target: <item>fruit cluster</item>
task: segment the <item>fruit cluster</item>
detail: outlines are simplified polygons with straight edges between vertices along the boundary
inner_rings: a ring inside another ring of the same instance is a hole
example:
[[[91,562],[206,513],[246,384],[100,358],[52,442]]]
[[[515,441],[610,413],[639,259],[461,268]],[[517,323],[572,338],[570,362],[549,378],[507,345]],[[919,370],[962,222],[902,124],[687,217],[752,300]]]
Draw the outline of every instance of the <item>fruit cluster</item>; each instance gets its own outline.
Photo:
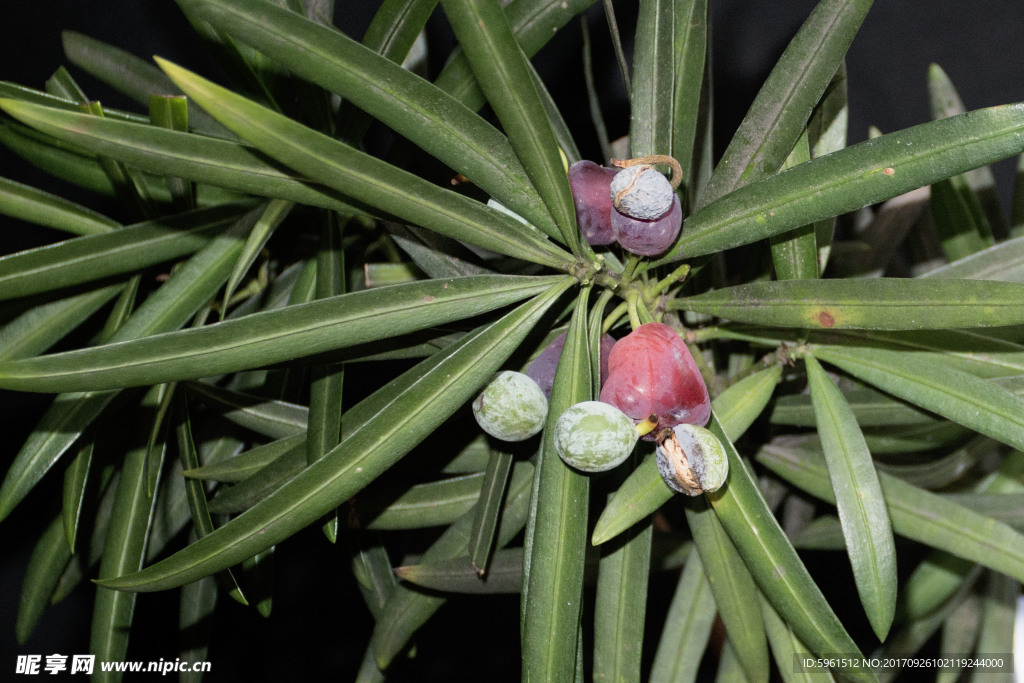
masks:
[[[682,210],[680,202],[670,182],[649,163],[626,165],[641,159],[618,163],[626,166],[620,170],[604,167],[587,160],[576,162],[569,168],[568,177],[573,196],[578,224],[587,242],[594,247],[618,242],[627,252],[644,256],[656,256],[669,248],[679,235],[682,221]]]
[[[601,339],[602,387],[599,401],[588,401],[572,406],[557,419],[553,437],[555,449],[568,464],[583,471],[598,472],[612,469],[627,459],[640,438],[658,441],[658,466],[670,487],[690,495],[717,489],[724,481],[728,463],[714,437],[702,427],[710,419],[710,397],[690,352],[678,334],[667,325],[658,322],[641,325],[617,343],[608,334]],[[547,417],[547,402],[566,335],[559,336],[528,366],[526,374],[505,371],[496,376],[472,404],[478,423],[489,434],[503,440],[520,441],[540,432]]]

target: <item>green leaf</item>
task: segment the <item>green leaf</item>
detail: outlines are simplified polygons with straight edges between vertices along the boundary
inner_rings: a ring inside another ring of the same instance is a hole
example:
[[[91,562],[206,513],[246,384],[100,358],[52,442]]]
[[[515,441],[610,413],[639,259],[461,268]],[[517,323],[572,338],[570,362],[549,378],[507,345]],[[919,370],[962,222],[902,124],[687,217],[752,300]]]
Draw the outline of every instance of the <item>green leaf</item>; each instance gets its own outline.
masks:
[[[295,435],[304,436],[308,419],[308,407],[281,401],[271,400],[225,389],[214,385],[201,382],[187,382],[184,386],[189,392],[198,396],[220,416],[238,425],[269,437],[278,439]]]
[[[144,269],[149,266],[190,254],[208,244],[212,235],[222,231],[238,219],[242,206],[235,205],[203,209],[171,217],[147,221],[112,232],[79,237],[0,258],[0,300],[16,298]]]
[[[918,277],[924,278],[995,280],[1018,282],[1024,281],[1024,237],[1018,237],[1000,243],[929,271]]]
[[[475,571],[481,576],[487,575],[496,540],[505,493],[508,488],[514,462],[514,455],[497,448],[491,448],[481,486],[468,546],[469,556]]]
[[[507,134],[512,147],[559,229],[564,242],[575,254],[581,251],[580,232],[576,224],[573,200],[556,139],[539,94],[533,83],[529,67],[510,24],[498,0],[441,0],[442,5],[477,80]],[[518,205],[510,204],[515,211]]]
[[[18,611],[15,626],[15,631],[18,644],[23,645],[29,640],[43,612],[50,602],[50,598],[72,555],[68,542],[65,536],[62,516],[57,516],[39,536],[25,569],[25,574],[22,584]]]
[[[843,392],[845,401],[854,413],[857,421],[862,427],[932,424],[936,423],[936,418],[927,413],[875,390],[866,387],[851,389]],[[816,425],[812,403],[809,395],[786,395],[777,397],[769,420],[774,424],[808,427]]]
[[[398,578],[421,587],[449,593],[480,594],[517,594],[521,591],[522,577],[523,548],[513,548],[497,551],[493,559],[493,563],[485,576],[480,576],[474,566],[463,554],[446,560],[396,567],[394,571]]]
[[[894,395],[995,439],[1019,448],[1024,448],[1024,400],[1000,386],[955,369],[939,367],[932,361],[896,351],[873,348],[815,346],[812,351],[816,358],[837,366],[858,378]]]
[[[759,596],[765,629],[774,659],[777,663],[781,677],[785,683],[796,683],[801,680],[810,683],[820,683],[825,680],[834,681],[830,671],[826,669],[796,671],[796,667],[786,666],[790,663],[795,664],[795,657],[808,654],[808,648],[794,633],[792,629],[781,619],[768,600],[761,594]]]
[[[170,130],[145,124],[130,123],[69,112],[13,100],[0,100],[0,108],[13,117],[51,136],[99,154],[120,160],[134,167],[161,175],[168,174],[237,191],[332,209],[355,215],[373,215],[366,207],[331,189],[285,169],[248,145]],[[110,194],[114,190],[108,178],[96,179],[96,161],[87,157],[74,162],[78,181],[88,181],[87,187]],[[59,169],[70,162],[66,154],[62,159],[46,163],[46,168]],[[199,185],[197,201],[204,204],[204,185]],[[10,136],[0,135],[0,140],[6,144]]]
[[[278,459],[285,458],[300,460],[297,454],[305,452],[305,433],[278,439],[269,443],[257,446],[225,460],[183,471],[183,475],[187,477],[212,481],[232,483],[242,481]]]
[[[402,488],[401,492],[386,488],[378,489],[370,488],[361,495],[356,503],[354,510],[364,528],[376,530],[394,530],[424,528],[450,524],[474,507],[479,499],[484,477],[483,473],[474,473]]]
[[[112,579],[141,569],[153,513],[156,496],[148,496],[144,469],[147,454],[144,448],[130,450],[124,458],[98,576],[99,580]],[[123,661],[127,653],[128,639],[135,606],[135,594],[99,587],[96,592],[92,621],[89,650],[101,661]],[[102,681],[120,681],[120,672],[97,672],[93,675]]]
[[[983,327],[1019,324],[1024,322],[1024,311],[1019,304],[1024,295],[1024,285],[1017,283],[965,280],[882,278],[871,279],[766,281],[752,282],[675,300],[669,304],[674,308],[713,315],[739,322],[773,326],[819,329],[859,329],[904,330]]]
[[[677,5],[673,0],[644,0],[640,3],[634,44],[630,128],[630,150],[635,157],[659,154],[670,154],[672,150],[674,87],[676,80],[674,69],[677,57],[674,30],[679,23],[676,19]],[[679,7],[680,13],[690,13]]]
[[[770,239],[772,258],[776,275],[779,280],[794,279],[812,279],[818,277],[818,248],[816,242],[816,224],[809,224],[789,232],[774,236]],[[811,156],[808,135],[806,131],[798,140],[793,150],[785,162],[783,168],[788,168],[810,160]]]
[[[589,346],[587,342],[587,288],[578,298],[555,375],[549,409],[538,458],[524,560],[524,587],[521,600],[521,620],[523,677],[533,680],[569,681],[573,679],[576,666],[586,544],[589,480],[587,476],[571,469],[557,454],[554,447],[554,424],[567,407],[591,398],[591,380]]]
[[[705,206],[738,188],[775,172],[779,169],[803,132],[814,107],[820,100],[833,76],[842,64],[845,54],[874,0],[821,0],[793,38],[769,75],[729,144],[697,204],[698,208]]]
[[[744,186],[697,211],[685,221],[681,237],[673,247],[657,264],[711,253],[753,242],[820,220],[877,203],[961,172],[1024,152],[1024,104],[1014,104],[969,112],[962,115],[920,125],[860,143]]]
[[[277,199],[267,203],[249,235],[246,242],[241,255],[225,287],[221,312],[223,316],[226,312],[238,286],[243,278],[248,272],[280,224],[290,213],[294,205],[291,201]]]
[[[695,680],[702,657],[709,640],[716,613],[716,606],[699,556],[695,548],[689,554],[673,595],[656,652],[650,675],[650,683],[672,683]]]
[[[566,289],[568,282],[553,285],[547,292],[422,362],[360,403],[367,421],[349,431],[340,445],[262,502],[187,548],[131,576],[112,580],[104,585],[121,590],[159,590],[187,583],[240,562],[294,534],[365,487],[462,406],[509,356],[551,304]]]
[[[783,619],[793,628],[794,632],[815,653],[857,653],[858,649],[812,579],[765,502],[755,482],[713,413],[708,427],[724,445],[730,461],[730,471],[726,486],[707,496],[755,580]],[[861,670],[839,667],[850,679],[873,680],[874,676]]]
[[[66,30],[61,35],[64,52],[69,61],[104,83],[125,94],[140,104],[148,106],[150,95],[180,95],[180,90],[154,65],[125,51],[77,32]],[[232,137],[229,132],[193,103],[190,103],[188,115],[192,128],[199,132],[217,137]]]
[[[97,212],[57,196],[5,178],[0,178],[0,213],[14,218],[79,235],[87,235],[107,232],[122,227],[119,223]]]
[[[294,169],[358,200],[408,221],[477,246],[556,268],[569,268],[571,257],[536,231],[471,199],[438,187],[426,180],[379,160],[241,97],[166,61],[159,60],[160,64],[183,89],[243,137],[257,146],[261,151]]]
[[[179,674],[179,683],[201,683],[203,670],[206,665],[201,663],[209,662],[208,653],[209,645],[213,638],[214,616],[218,595],[217,582],[210,576],[182,587],[179,605],[179,620],[178,624],[180,640],[178,655],[182,661],[189,664]]]
[[[751,575],[718,518],[705,498],[698,497],[688,501],[685,509],[687,521],[714,597],[714,601],[729,638],[746,673],[746,679],[752,683],[767,682],[770,665],[767,645],[758,598],[758,590]]]
[[[697,190],[693,182],[699,162],[700,149],[703,143],[701,136],[705,128],[707,112],[705,73],[707,64],[709,25],[709,4],[707,0],[693,0],[676,7],[673,39],[675,55],[671,127],[671,155],[682,165],[684,182],[688,185],[684,194],[687,199],[683,208],[687,214]]]
[[[220,488],[208,503],[211,514],[230,514],[244,512],[287,484],[306,467],[305,439],[298,449],[290,450],[267,464],[246,478],[231,486]]]
[[[68,466],[65,472],[62,502],[62,515],[66,541],[70,551],[74,553],[81,512],[85,502],[86,486],[88,482],[93,457],[94,445],[94,440],[89,440],[82,446],[72,462]]]
[[[813,356],[805,356],[805,363],[818,429],[824,448],[824,452],[858,592],[872,628],[879,639],[884,641],[893,620],[897,587],[895,549],[890,522],[870,452],[851,409],[845,402],[841,393]]]
[[[517,0],[506,7],[506,16],[515,38],[526,57],[532,57],[564,26],[574,17],[596,2],[596,0]],[[446,64],[435,82],[438,87],[447,92],[473,110],[477,110],[487,102],[475,78],[465,54],[457,50]]]
[[[606,542],[656,510],[673,497],[674,493],[662,480],[654,458],[647,458],[628,478],[605,508],[597,522],[592,537],[592,542],[595,546]],[[775,365],[747,377],[733,385],[714,400],[712,406],[727,433],[733,438],[739,438],[766,407],[781,376],[781,366]]]
[[[75,329],[125,288],[123,284],[114,284],[32,307],[0,328],[0,360],[30,357],[44,351]]]
[[[594,611],[594,653],[593,676],[594,680],[639,680],[642,663],[643,641],[650,571],[653,524],[648,520],[633,527],[611,544],[603,546],[599,564]]]
[[[216,0],[212,2],[194,3],[197,14],[236,39],[252,45],[296,74],[339,95],[416,144],[451,168],[471,179],[473,183],[550,235],[557,235],[557,229],[504,135],[452,97],[383,56],[349,38],[332,27],[322,26],[270,3],[255,3],[243,0]]]
[[[0,386],[22,390],[49,391],[97,390],[205,377],[292,360],[300,348],[305,356],[371,342],[390,336],[476,315],[522,300],[569,279],[565,276],[528,277],[518,276],[477,276],[446,280],[430,280],[357,292],[196,328],[126,342],[0,364]]]
[[[884,473],[879,473],[879,479],[894,531],[898,534],[1018,578],[1024,577],[1024,536],[1003,524],[938,495],[916,487]],[[798,487],[814,496],[831,503],[835,501],[824,462],[812,453],[768,445],[758,453],[758,461]]]
[[[994,244],[991,230],[980,203],[962,175],[938,181],[931,186],[930,203],[933,223],[944,253],[951,262],[982,250]]]

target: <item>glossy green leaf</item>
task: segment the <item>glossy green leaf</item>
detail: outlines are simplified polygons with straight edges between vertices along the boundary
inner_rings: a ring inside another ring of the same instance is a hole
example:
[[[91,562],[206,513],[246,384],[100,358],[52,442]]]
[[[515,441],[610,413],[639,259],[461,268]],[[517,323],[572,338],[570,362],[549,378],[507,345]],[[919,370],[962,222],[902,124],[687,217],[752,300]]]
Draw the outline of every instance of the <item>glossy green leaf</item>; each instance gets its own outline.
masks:
[[[805,356],[805,363],[818,429],[824,448],[824,453],[835,498],[860,599],[878,640],[884,640],[893,621],[897,586],[895,549],[890,521],[870,452],[852,411],[844,400],[842,394],[813,356]]]
[[[961,478],[982,459],[996,450],[997,442],[983,436],[975,436],[962,446],[949,451],[946,455],[919,463],[897,464],[877,464],[879,469],[921,488],[938,489],[948,486]]]
[[[509,4],[506,10],[507,20],[522,51],[529,58],[535,54],[565,25],[578,14],[597,1],[595,0],[518,0]],[[465,54],[456,50],[434,83],[473,110],[477,110],[486,103],[486,98],[475,79]]]
[[[99,213],[55,195],[5,178],[0,178],[0,213],[14,218],[79,235],[87,235],[107,232],[122,227],[119,223]]]
[[[880,472],[879,480],[895,533],[1019,578],[1024,577],[1024,536],[1003,524],[944,498]],[[797,453],[785,448],[778,448],[768,445],[758,455],[758,460],[788,481],[818,498],[834,503],[834,495],[829,485],[828,474],[823,461],[808,452]]]
[[[684,10],[671,0],[643,0],[639,6],[633,56],[632,93],[630,100],[630,150],[634,157],[671,153],[673,128],[676,49],[674,31],[677,25],[675,14]]]
[[[338,94],[413,142],[454,170],[469,178],[478,186],[549,234],[557,234],[557,229],[504,135],[452,97],[373,50],[358,43],[331,27],[322,26],[270,3],[257,3],[234,0],[216,0],[212,2],[195,3],[197,14],[237,39],[252,45],[300,76]]]
[[[1024,281],[1024,237],[1017,237],[998,244],[922,274],[921,278],[997,280],[1017,282]]]
[[[765,503],[755,482],[713,413],[708,427],[724,445],[730,461],[730,471],[726,486],[711,494],[706,494],[718,516],[758,585],[780,615],[793,629],[794,633],[815,653],[857,653],[858,648],[828,604]],[[872,680],[873,676],[859,670],[840,668],[843,674],[854,680]]]
[[[908,427],[898,432],[883,428],[864,430],[863,435],[869,450],[877,456],[914,453],[952,446],[961,443],[972,434],[971,430],[954,422],[942,421],[934,424]]]
[[[585,561],[589,480],[587,476],[572,469],[559,458],[554,447],[554,424],[567,407],[591,398],[591,378],[589,348],[587,341],[587,290],[578,298],[557,368],[538,459],[524,561],[524,587],[521,600],[521,620],[523,676],[534,680],[572,681],[576,669],[579,623],[582,610],[583,568]]]
[[[758,600],[758,590],[743,560],[707,500],[702,496],[689,501],[685,509],[687,522],[707,577],[718,612],[748,680],[752,683],[767,682],[770,665],[767,643]]]
[[[928,360],[914,358],[906,354],[890,350],[849,347],[822,347],[814,347],[813,353],[817,358],[837,366],[858,378],[894,395],[995,439],[1019,448],[1024,447],[1024,400],[1000,386],[955,369],[938,367]]]
[[[1014,104],[969,112],[962,115],[920,125],[854,145],[745,186],[702,208],[684,222],[682,235],[673,247],[658,263],[693,257],[751,243],[791,229],[891,198],[911,190],[1024,151],[1024,104]]]
[[[698,203],[698,209],[738,188],[775,172],[780,168],[801,135],[814,108],[842,63],[845,54],[874,0],[821,0],[790,42],[766,80],[728,146]]]
[[[178,625],[180,637],[178,655],[182,661],[188,663],[188,669],[183,668],[179,675],[179,683],[201,683],[204,663],[209,661],[208,652],[214,631],[214,616],[218,595],[217,581],[211,577],[207,577],[182,587],[179,605],[179,620]]]
[[[68,547],[72,553],[75,549],[80,517],[86,497],[86,488],[92,463],[94,447],[94,440],[89,440],[82,446],[77,454],[65,471],[62,504],[62,516],[65,535]]]
[[[371,642],[375,659],[380,669],[386,669],[415,633],[446,600],[441,596],[399,585],[392,592],[377,618]],[[520,533],[526,521],[533,473],[527,465],[525,476],[516,482],[518,486],[509,488],[502,515],[497,541],[499,547],[504,546]],[[419,559],[423,565],[456,558],[467,565],[465,554],[474,514],[467,513],[444,532]],[[479,577],[472,580],[479,582]]]
[[[468,547],[469,556],[474,569],[480,576],[486,576],[489,569],[490,561],[495,548],[495,543],[500,521],[500,515],[515,460],[512,454],[502,449],[492,448],[488,458],[481,485],[479,499],[476,509]]]
[[[974,651],[978,657],[986,657],[993,653],[1007,653],[1014,652],[1014,644],[1016,624],[1019,623],[1019,599],[1021,587],[1020,579],[989,571],[982,606],[982,614],[977,635],[977,641]]]
[[[985,327],[1024,323],[1024,313],[1018,303],[1024,295],[1024,285],[1016,283],[967,280],[873,278],[867,279],[753,282],[676,300],[672,304],[675,308],[713,315],[744,323],[816,329],[851,329],[907,330]]]
[[[199,397],[225,419],[265,436],[278,439],[296,435],[304,435],[308,419],[308,407],[281,401],[270,400],[222,388],[214,385],[201,382],[188,382],[183,385],[191,393]]]
[[[638,466],[607,505],[597,522],[592,537],[592,543],[596,545],[606,542],[656,510],[675,495],[662,479],[654,458],[648,458]],[[781,376],[781,366],[775,365],[742,379],[713,400],[712,406],[724,428],[731,438],[739,438],[766,407]]]
[[[242,192],[303,203],[360,215],[370,215],[366,207],[341,194],[281,167],[248,145],[145,125],[89,116],[11,100],[0,100],[0,109],[19,120],[49,135],[153,173],[169,174]],[[109,180],[92,179],[89,186],[109,194],[114,192]],[[77,163],[84,166],[78,174],[92,173],[94,162],[86,159]],[[203,205],[203,186],[199,186],[197,200]],[[47,165],[52,168],[61,168],[53,164]]]
[[[684,181],[689,185],[686,189],[687,205],[691,204],[697,188],[693,187],[690,179],[694,177],[695,164],[699,164],[700,135],[705,122],[707,112],[703,111],[706,68],[709,32],[709,3],[705,0],[695,0],[685,3],[677,3],[675,10],[674,42],[675,60],[673,65],[674,79],[672,86],[671,149],[670,154],[682,165]]]
[[[510,144],[559,229],[563,240],[575,254],[581,249],[580,233],[576,223],[573,201],[557,142],[524,56],[509,21],[497,0],[441,0],[441,4],[479,84],[507,134]],[[515,211],[519,204],[509,204]]]
[[[298,348],[307,356],[375,341],[382,338],[484,313],[537,294],[558,282],[566,282],[565,276],[533,277],[501,276],[479,276],[441,281],[432,280],[363,291],[199,327],[128,342],[0,364],[0,386],[22,390],[51,391],[98,390],[206,377],[295,359]]]
[[[930,189],[930,202],[933,224],[943,250],[949,260],[954,261],[982,250],[994,244],[991,230],[980,203],[962,175],[941,180],[933,184]]]
[[[426,180],[390,165],[251,102],[162,59],[159,63],[186,92],[265,153],[292,168],[364,203],[445,235],[494,251],[558,268],[568,268],[572,257],[528,227],[473,200],[438,187]]]
[[[230,514],[244,512],[287,484],[306,467],[305,438],[297,449],[289,450],[281,456],[273,460],[232,486],[220,488],[208,503],[210,512],[214,514]]]
[[[239,218],[241,206],[223,206],[144,222],[112,232],[75,238],[0,258],[0,299],[9,299],[71,286],[141,269],[190,254],[208,244],[212,235],[221,232]]]
[[[46,350],[85,321],[124,289],[122,284],[114,284],[32,307],[0,328],[0,360],[30,357]]]
[[[147,454],[145,448],[131,450],[124,458],[98,576],[100,580],[110,579],[137,571],[142,565],[156,497],[147,495],[144,469]],[[133,618],[136,594],[97,587],[91,627],[89,651],[102,661],[123,661],[126,657],[130,629]],[[100,681],[120,681],[120,671],[102,672],[97,670],[93,675]]]
[[[111,581],[105,585],[116,589],[155,590],[180,585],[230,566],[290,536],[362,489],[411,449],[468,400],[508,357],[568,283],[562,282],[503,317],[426,360],[361,402],[363,414],[373,415],[372,427],[366,421],[348,431],[340,445],[262,502],[189,547],[136,574]]]
[[[601,548],[594,608],[594,653],[593,676],[595,680],[639,680],[641,669],[653,530],[653,524],[648,520],[632,527],[619,537],[616,542]]]
[[[230,458],[184,471],[182,475],[192,478],[231,483],[242,481],[278,459],[288,457],[297,461],[301,459],[297,456],[305,452],[305,434],[301,433],[292,436],[284,437],[263,445],[257,446]]]
[[[168,129],[183,132],[188,132],[188,102],[186,96],[154,95],[149,96],[149,109],[150,119],[153,124]],[[178,176],[166,175],[164,179],[171,196],[172,205],[178,212],[195,208],[195,184]]]
[[[449,525],[473,508],[480,496],[484,475],[480,472],[407,487],[400,495],[394,490],[383,489],[379,490],[369,489],[360,497],[355,506],[355,513],[366,528],[374,530],[389,530],[422,528]]]
[[[699,556],[695,548],[689,554],[675,590],[657,648],[650,676],[650,683],[680,683],[696,680],[699,666],[710,637],[716,614],[716,606]]]
[[[271,200],[266,206],[250,232],[242,253],[225,287],[222,308],[222,316],[227,310],[234,294],[240,283],[257,259],[269,240],[283,220],[291,213],[294,203],[283,200]]]

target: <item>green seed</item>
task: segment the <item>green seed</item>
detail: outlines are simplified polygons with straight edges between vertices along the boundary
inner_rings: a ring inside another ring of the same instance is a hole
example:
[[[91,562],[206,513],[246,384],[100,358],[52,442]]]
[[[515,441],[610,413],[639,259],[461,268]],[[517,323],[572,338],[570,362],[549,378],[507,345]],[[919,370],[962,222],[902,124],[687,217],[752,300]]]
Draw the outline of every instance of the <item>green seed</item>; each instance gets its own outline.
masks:
[[[608,404],[595,401],[588,401],[573,405],[560,416],[555,426],[554,443],[559,456],[569,465],[582,471],[599,472],[614,468],[628,458],[639,437],[632,420],[616,408]]]
[[[715,435],[705,428],[690,424],[681,424],[671,429],[666,429],[658,434],[657,464],[662,477],[668,486],[674,490],[692,496],[718,490],[725,482],[728,476],[729,464],[725,449]]]
[[[544,393],[533,379],[522,373],[510,371],[502,371],[495,376],[473,402],[472,407],[477,423],[487,433],[503,441],[521,441],[527,439],[541,431],[547,416],[548,404]]]

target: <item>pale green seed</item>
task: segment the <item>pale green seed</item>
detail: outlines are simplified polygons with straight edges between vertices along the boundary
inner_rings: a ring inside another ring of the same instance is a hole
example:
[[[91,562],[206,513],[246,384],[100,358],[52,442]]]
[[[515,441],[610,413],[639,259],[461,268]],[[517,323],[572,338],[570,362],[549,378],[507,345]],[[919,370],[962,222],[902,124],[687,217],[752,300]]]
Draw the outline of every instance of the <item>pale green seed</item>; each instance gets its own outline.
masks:
[[[614,468],[628,458],[639,438],[631,419],[613,406],[596,401],[587,401],[571,406],[559,418],[555,426],[554,443],[559,456],[572,467],[586,472],[600,472]]]
[[[521,441],[527,439],[541,431],[547,416],[548,404],[543,391],[533,379],[522,373],[510,371],[502,371],[495,376],[473,402],[472,407],[477,423],[487,433],[503,441]]]

